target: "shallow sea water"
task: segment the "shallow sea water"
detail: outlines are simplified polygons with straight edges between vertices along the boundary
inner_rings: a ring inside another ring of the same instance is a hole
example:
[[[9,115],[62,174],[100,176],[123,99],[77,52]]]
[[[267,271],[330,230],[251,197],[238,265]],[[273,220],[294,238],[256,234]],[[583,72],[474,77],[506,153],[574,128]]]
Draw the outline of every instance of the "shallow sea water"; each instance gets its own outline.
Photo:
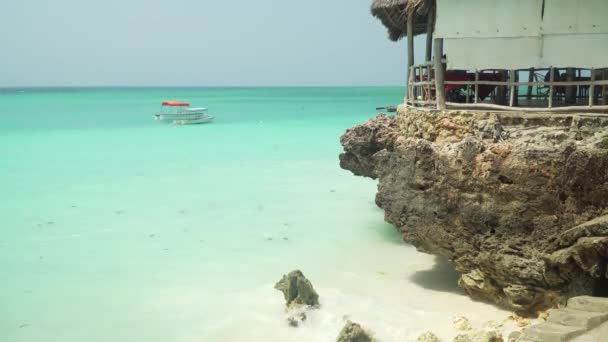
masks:
[[[374,205],[375,181],[354,176],[338,167],[339,139],[344,130],[373,116],[375,106],[399,103],[404,92],[402,88],[147,88],[91,89],[0,89],[0,334],[5,342],[70,341],[177,341],[333,341],[348,317],[372,330],[381,341],[410,341],[428,329],[447,339],[453,335],[452,316],[465,314],[476,324],[492,319],[502,320],[509,314],[488,305],[472,302],[455,286],[456,276],[447,264],[404,244],[392,226],[383,222],[383,212]],[[282,294],[272,288],[281,275],[297,268],[302,270],[320,293],[321,308],[309,314],[306,323],[297,329],[286,326]],[[165,99],[188,100],[195,106],[208,106],[216,121],[207,125],[178,127],[154,122],[151,116]]]

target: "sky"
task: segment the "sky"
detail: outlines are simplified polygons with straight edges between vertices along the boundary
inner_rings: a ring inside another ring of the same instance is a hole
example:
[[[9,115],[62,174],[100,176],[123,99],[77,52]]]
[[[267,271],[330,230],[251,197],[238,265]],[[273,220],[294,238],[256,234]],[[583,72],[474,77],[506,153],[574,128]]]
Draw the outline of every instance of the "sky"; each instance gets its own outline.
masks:
[[[281,86],[400,85],[405,84],[406,45],[404,40],[397,43],[388,40],[385,28],[370,13],[371,0],[141,0],[0,0],[0,87],[29,86]],[[417,45],[423,46],[422,40],[418,37]]]

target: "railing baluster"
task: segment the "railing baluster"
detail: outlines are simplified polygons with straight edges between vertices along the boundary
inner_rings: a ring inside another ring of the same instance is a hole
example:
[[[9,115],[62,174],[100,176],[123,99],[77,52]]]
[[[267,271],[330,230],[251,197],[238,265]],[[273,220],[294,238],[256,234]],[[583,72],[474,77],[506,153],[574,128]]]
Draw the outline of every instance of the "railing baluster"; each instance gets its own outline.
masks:
[[[515,75],[515,71],[513,70],[509,70],[509,87],[510,85],[509,92],[510,92],[509,97],[509,107],[513,107],[514,105],[515,86],[514,85]]]
[[[415,99],[413,98],[414,90],[414,83],[415,79],[414,70],[415,70],[413,65],[409,69],[409,74],[408,79],[409,77],[408,92],[408,101],[411,102]]]
[[[553,100],[554,84],[554,68],[551,66],[549,70],[550,74],[550,82],[549,87],[550,85],[549,91],[548,104],[548,108],[551,109],[553,104]]]
[[[530,68],[528,72],[529,72],[528,78],[528,82],[530,83],[534,81],[535,69],[536,68]],[[533,87],[529,85],[527,89],[527,94],[526,96],[527,100],[531,100],[532,98],[532,93]]]
[[[417,101],[419,97],[422,99],[423,99],[423,85],[421,85],[418,87],[418,91],[416,99]],[[422,81],[423,81],[423,68],[421,64],[418,68],[419,70],[419,80]]]
[[[475,76],[474,93],[475,96],[474,103],[478,103],[479,95],[479,72],[476,68],[475,72]]]
[[[431,64],[427,64],[428,75],[426,81],[429,82],[433,79],[432,70],[432,66]],[[427,85],[428,93],[428,100],[433,100],[432,91],[432,87],[430,83]]]
[[[591,70],[590,81],[592,82],[589,88],[589,93],[588,91],[589,99],[589,107],[593,107],[594,103],[594,95],[595,87],[594,83],[595,79],[595,70],[593,67]]]

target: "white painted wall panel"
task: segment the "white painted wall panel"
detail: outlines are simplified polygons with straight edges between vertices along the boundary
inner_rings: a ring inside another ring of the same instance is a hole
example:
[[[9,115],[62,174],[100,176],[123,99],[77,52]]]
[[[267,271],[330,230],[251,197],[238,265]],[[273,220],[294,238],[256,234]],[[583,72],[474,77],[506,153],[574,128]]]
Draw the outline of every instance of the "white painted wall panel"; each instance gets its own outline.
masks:
[[[563,67],[608,67],[608,0],[545,0],[544,19],[541,15],[543,0],[437,0],[437,14],[436,37],[445,39],[445,48],[449,69],[489,69],[494,68],[507,69],[554,66]]]
[[[545,0],[545,10],[544,19],[542,23],[542,34],[562,34],[585,33],[608,33],[608,0]]]
[[[448,69],[470,69],[468,70],[499,68],[504,69],[527,68],[536,66],[540,63],[539,59],[541,50],[541,39],[537,37],[520,37],[518,38],[482,38],[444,39],[444,45],[448,63]]]
[[[466,38],[499,37],[528,37],[540,35],[542,0],[437,0],[436,38]]]
[[[576,35],[552,35],[544,37],[542,65],[547,66],[601,68],[608,67],[608,34],[578,34]]]

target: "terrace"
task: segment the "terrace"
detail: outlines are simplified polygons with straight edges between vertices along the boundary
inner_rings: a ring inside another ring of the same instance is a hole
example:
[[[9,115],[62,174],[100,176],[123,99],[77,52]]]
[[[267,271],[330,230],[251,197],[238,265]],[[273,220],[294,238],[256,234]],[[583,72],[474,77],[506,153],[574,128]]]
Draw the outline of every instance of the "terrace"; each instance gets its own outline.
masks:
[[[409,106],[437,108],[511,110],[535,112],[566,112],[571,111],[608,112],[608,27],[602,13],[608,13],[608,1],[588,0],[517,0],[511,1],[491,0],[375,0],[372,6],[372,14],[380,19],[388,29],[390,39],[396,41],[406,36],[408,47],[408,61],[407,92],[404,102]],[[414,64],[414,35],[426,34],[426,54],[424,63]]]

